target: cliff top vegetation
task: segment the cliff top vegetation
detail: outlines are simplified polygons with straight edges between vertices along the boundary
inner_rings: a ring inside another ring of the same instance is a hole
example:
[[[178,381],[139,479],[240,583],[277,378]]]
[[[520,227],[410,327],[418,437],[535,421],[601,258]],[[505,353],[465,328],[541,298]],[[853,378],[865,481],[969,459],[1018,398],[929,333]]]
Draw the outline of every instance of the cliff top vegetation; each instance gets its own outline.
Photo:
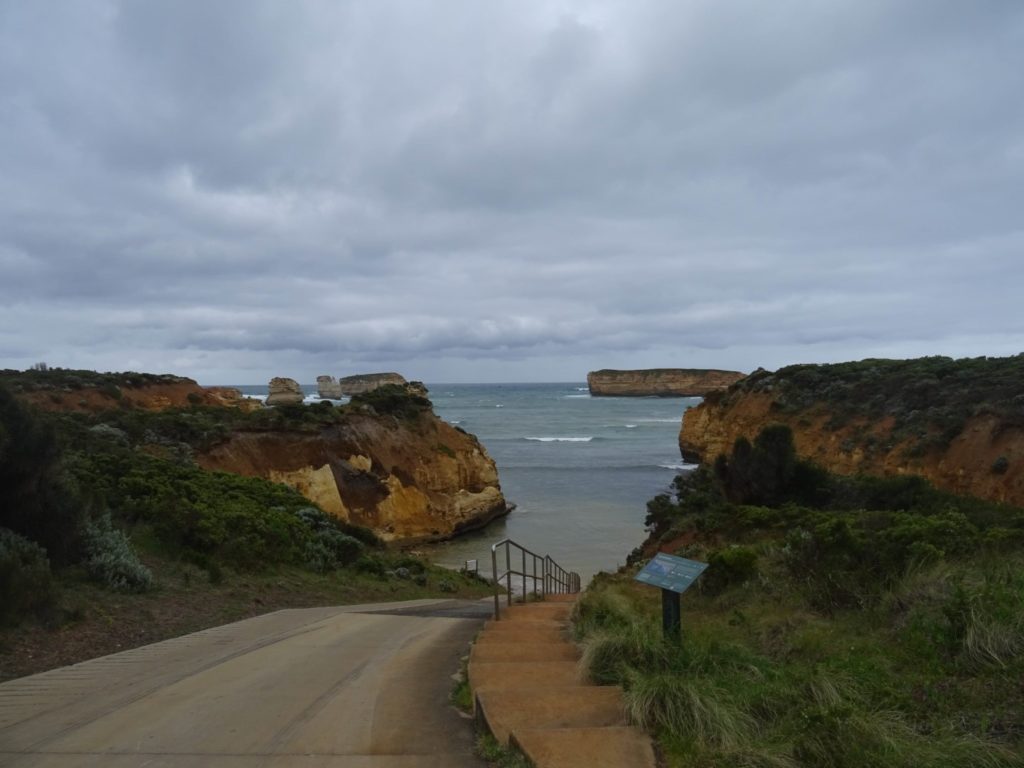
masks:
[[[680,368],[650,368],[648,369],[602,369],[590,372],[589,375],[594,376],[612,376],[620,374],[625,374],[647,376],[657,376],[677,374],[681,373],[692,374],[731,373],[735,372],[718,369]]]
[[[0,370],[0,383],[15,393],[48,390],[73,392],[84,388],[125,387],[135,388],[161,384],[176,384],[190,382],[190,379],[170,374],[158,374],[131,372],[100,372],[87,370],[52,368],[41,365],[24,371],[9,369]]]
[[[895,436],[923,436],[934,433],[940,441],[947,443],[959,434],[968,418],[978,415],[992,415],[1006,426],[1024,426],[1024,358],[1024,354],[1003,358],[982,357],[959,359],[938,356],[906,360],[870,359],[847,363],[793,365],[771,372],[759,369],[723,392],[707,396],[709,403],[728,407],[745,393],[768,393],[781,412],[800,412],[820,405],[827,406],[832,414],[831,426],[838,428],[854,418],[873,420],[892,418]]]

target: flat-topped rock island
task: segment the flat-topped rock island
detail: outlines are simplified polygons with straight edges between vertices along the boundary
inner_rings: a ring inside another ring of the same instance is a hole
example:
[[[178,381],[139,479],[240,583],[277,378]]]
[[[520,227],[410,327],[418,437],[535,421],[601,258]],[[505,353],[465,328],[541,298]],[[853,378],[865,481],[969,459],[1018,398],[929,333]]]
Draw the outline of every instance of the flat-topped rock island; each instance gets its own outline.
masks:
[[[587,382],[592,396],[641,397],[657,396],[662,397],[700,397],[710,392],[723,391],[746,375],[740,372],[711,369],[660,368],[656,369],[621,370],[604,369],[587,373]]]

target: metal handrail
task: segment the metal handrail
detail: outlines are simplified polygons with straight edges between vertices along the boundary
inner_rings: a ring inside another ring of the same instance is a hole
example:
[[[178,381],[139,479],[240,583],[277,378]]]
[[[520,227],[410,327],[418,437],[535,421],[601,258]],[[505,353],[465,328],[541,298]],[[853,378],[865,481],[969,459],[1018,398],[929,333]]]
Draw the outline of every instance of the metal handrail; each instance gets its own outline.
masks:
[[[581,588],[580,575],[563,568],[548,555],[537,554],[510,539],[506,538],[491,545],[492,567],[492,579],[494,590],[494,620],[500,620],[500,585],[503,578],[506,582],[507,607],[512,604],[512,576],[521,576],[524,603],[527,595],[527,579],[532,580],[534,593],[536,593],[539,581],[542,598],[550,594],[578,593]],[[505,570],[499,575],[498,570],[498,552],[500,547],[504,547],[505,557]],[[512,547],[517,550],[520,556],[520,571],[513,568]],[[531,569],[526,568],[528,556],[530,560]],[[541,570],[538,575],[538,562]]]

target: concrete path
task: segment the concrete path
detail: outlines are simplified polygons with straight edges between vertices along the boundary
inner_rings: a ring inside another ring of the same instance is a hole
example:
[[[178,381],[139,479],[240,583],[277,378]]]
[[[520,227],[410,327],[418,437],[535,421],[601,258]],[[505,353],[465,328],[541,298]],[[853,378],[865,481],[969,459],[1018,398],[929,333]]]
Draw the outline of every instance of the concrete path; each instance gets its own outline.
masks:
[[[279,768],[287,765],[303,768],[453,768],[484,765],[472,755],[473,724],[459,715],[447,701],[460,660],[488,613],[488,602],[421,600],[398,603],[282,611],[9,682],[0,685],[0,765],[18,768],[89,766],[168,768]]]

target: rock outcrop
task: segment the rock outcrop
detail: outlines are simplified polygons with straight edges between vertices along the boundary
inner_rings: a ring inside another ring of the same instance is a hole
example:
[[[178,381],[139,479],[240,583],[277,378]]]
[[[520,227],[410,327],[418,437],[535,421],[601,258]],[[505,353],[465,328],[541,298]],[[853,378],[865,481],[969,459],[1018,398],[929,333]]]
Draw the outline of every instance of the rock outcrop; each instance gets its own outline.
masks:
[[[304,398],[304,394],[299,384],[294,379],[279,377],[275,377],[270,380],[268,390],[268,396],[265,402],[267,406],[290,405],[302,404]]]
[[[792,428],[798,455],[839,474],[920,475],[948,491],[1024,506],[1024,419],[1020,416],[1024,395],[1024,355],[1014,358],[962,361],[934,358],[912,361],[868,361],[831,366],[793,366],[775,373],[759,370],[724,393],[710,396],[701,404],[684,412],[679,448],[686,461],[710,461],[729,450],[739,436],[752,440],[764,425],[782,423]]]
[[[335,400],[340,399],[343,395],[340,384],[333,376],[327,375],[322,375],[317,377],[318,396],[322,399],[331,399]]]
[[[349,396],[366,393],[381,386],[389,384],[407,385],[406,379],[398,373],[390,372],[381,373],[359,374],[341,378],[338,382],[339,388],[343,394]]]
[[[403,544],[447,539],[482,526],[509,511],[500,488],[496,466],[476,438],[453,427],[434,415],[428,406],[414,417],[402,417],[356,408],[339,413],[337,421],[310,432],[309,428],[235,431],[223,442],[196,456],[204,468],[262,477],[292,486],[332,514],[350,522],[371,528],[386,541]]]
[[[745,376],[740,372],[706,369],[663,369],[617,370],[605,369],[588,373],[586,380],[592,396],[624,396],[701,397],[710,392],[722,391]]]

